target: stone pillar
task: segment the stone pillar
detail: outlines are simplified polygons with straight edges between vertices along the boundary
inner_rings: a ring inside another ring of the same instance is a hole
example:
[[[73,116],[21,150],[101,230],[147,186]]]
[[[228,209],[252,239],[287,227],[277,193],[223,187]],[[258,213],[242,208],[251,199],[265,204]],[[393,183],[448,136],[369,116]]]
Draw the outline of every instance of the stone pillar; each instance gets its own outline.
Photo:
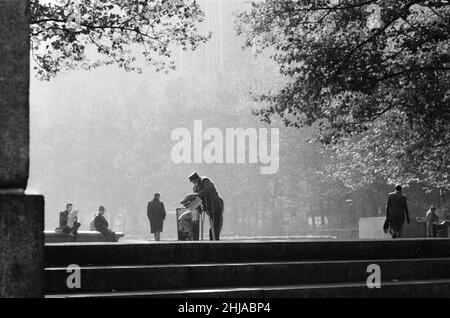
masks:
[[[44,221],[44,197],[23,195],[27,185],[29,164],[29,60],[30,56],[29,21],[29,0],[0,0],[0,7],[0,182],[0,297],[43,297],[44,249],[43,231]]]
[[[12,195],[0,194],[0,297],[43,297],[44,273],[44,240],[43,235],[44,213],[44,201],[42,196],[20,195],[10,194]]]
[[[1,0],[0,5],[0,123],[0,188],[7,189],[25,189],[27,185],[29,164],[29,60],[30,56],[29,25],[29,0]]]

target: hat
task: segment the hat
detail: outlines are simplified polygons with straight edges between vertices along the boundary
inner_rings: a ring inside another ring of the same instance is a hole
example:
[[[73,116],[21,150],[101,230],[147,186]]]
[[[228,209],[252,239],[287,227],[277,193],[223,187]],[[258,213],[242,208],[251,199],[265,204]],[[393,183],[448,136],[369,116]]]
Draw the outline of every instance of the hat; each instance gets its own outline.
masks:
[[[189,181],[193,181],[201,178],[199,176],[197,173],[198,172],[193,172],[190,176],[189,174]]]

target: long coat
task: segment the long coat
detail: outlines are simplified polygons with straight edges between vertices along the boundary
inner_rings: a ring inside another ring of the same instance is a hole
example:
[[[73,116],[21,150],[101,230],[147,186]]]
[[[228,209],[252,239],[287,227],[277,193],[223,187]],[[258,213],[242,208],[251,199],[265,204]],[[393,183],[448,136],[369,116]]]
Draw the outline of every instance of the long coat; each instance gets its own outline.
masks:
[[[194,186],[193,190],[198,196],[202,200],[204,208],[209,215],[212,212],[219,212],[219,213],[223,212],[223,206],[224,204],[222,199],[219,195],[213,183],[209,178],[205,177],[201,177],[201,180],[199,184]]]
[[[148,203],[147,210],[147,215],[150,222],[151,229],[151,233],[160,232],[164,231],[163,230],[163,221],[164,221],[166,217],[166,213],[165,208],[163,203],[158,200],[154,199]]]
[[[199,183],[195,185],[193,191],[202,199],[203,207],[214,222],[214,232],[215,236],[214,240],[219,240],[222,228],[223,222],[223,217],[224,203],[222,199],[219,195],[213,183],[208,177],[202,177]],[[210,228],[209,236],[212,241],[213,239],[213,234]]]
[[[403,225],[405,218],[409,224],[409,213],[407,204],[407,200],[406,196],[401,193],[397,191],[389,194],[386,207],[386,216],[390,223],[391,224],[397,227]]]

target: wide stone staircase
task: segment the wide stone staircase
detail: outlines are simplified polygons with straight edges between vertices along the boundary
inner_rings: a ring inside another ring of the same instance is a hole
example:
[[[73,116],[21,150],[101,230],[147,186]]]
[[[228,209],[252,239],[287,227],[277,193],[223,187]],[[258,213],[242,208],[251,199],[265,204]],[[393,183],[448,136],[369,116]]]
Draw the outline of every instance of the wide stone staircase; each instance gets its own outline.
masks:
[[[325,241],[297,241],[189,242],[127,244],[123,243],[88,243],[46,244],[45,292],[47,297],[254,297],[450,297],[450,239],[400,239],[396,240]],[[66,267],[72,264],[79,265],[81,288],[69,289],[66,282],[71,273]],[[380,266],[381,288],[369,288],[365,282],[372,273],[367,267],[372,264]]]

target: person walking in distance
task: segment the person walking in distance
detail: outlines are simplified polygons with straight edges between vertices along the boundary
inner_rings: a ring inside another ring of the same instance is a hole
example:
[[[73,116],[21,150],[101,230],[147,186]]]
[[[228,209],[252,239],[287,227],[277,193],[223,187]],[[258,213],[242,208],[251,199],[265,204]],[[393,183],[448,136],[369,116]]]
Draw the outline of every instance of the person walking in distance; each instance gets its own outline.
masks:
[[[160,234],[163,230],[163,223],[166,217],[166,213],[164,205],[160,200],[160,193],[155,193],[153,200],[148,203],[147,208],[147,215],[150,222],[151,232],[155,237],[155,241],[160,241]]]
[[[405,219],[409,225],[410,221],[409,214],[407,203],[407,197],[402,193],[402,185],[395,185],[395,192],[389,194],[388,196],[386,208],[386,218],[389,224],[390,232],[393,238],[400,238],[402,233],[404,223]]]

